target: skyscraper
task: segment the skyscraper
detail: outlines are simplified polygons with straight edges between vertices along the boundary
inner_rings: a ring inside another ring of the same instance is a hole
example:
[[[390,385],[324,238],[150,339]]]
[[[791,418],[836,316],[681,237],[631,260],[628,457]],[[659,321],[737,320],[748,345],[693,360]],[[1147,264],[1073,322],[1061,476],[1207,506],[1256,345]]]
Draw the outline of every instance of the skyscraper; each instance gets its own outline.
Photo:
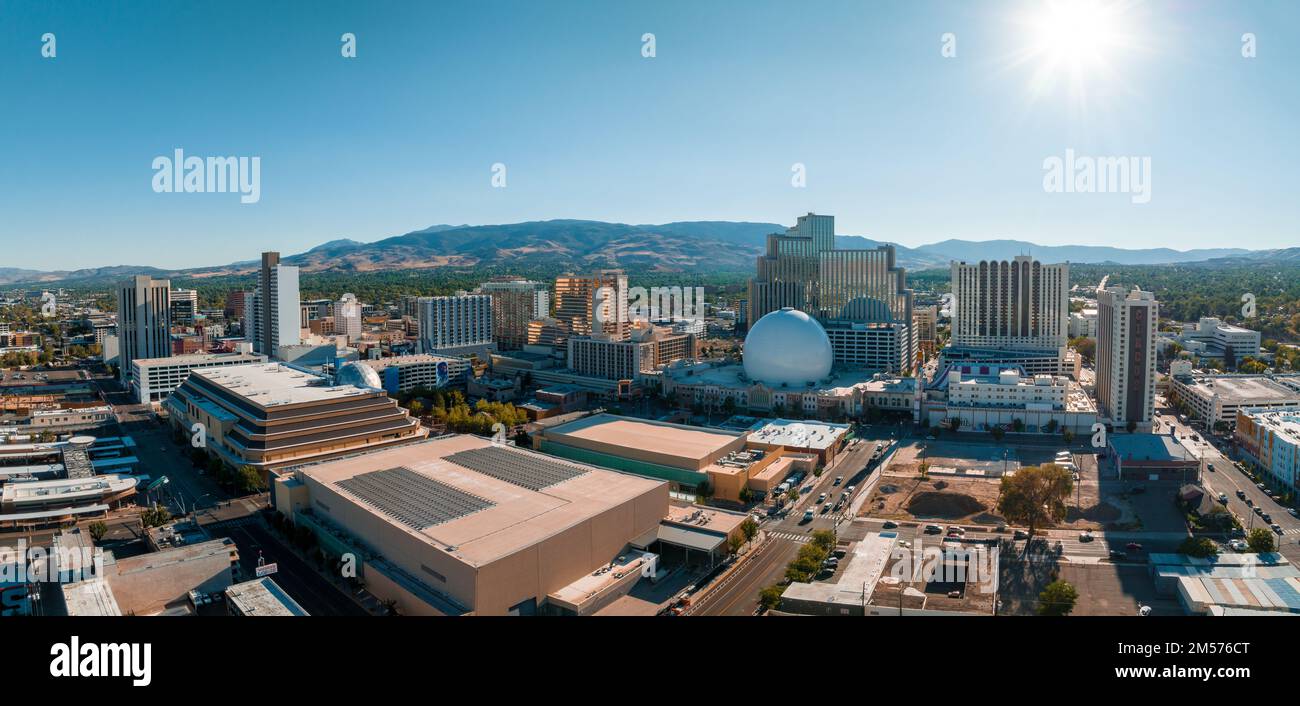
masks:
[[[273,358],[278,356],[278,349],[282,346],[294,346],[301,342],[301,314],[299,294],[299,271],[297,267],[280,264],[279,252],[263,252],[258,287],[253,298],[251,331],[255,351]]]
[[[1066,346],[1068,341],[1069,263],[1045,265],[1028,256],[1018,256],[1012,261],[951,262],[952,298],[945,308],[952,317],[950,345],[943,350],[943,361],[997,365],[1019,365],[1029,374],[1066,374]]]
[[[1126,293],[1124,288],[1116,286],[1097,290],[1098,310],[1096,358],[1096,392],[1100,417],[1116,427],[1126,427],[1131,421],[1138,430],[1149,431],[1154,407],[1158,303],[1152,293],[1134,288]]]
[[[336,333],[346,334],[349,345],[353,345],[361,339],[362,331],[362,305],[357,300],[356,295],[346,292],[334,307],[334,328]]]
[[[119,377],[124,386],[130,386],[131,362],[137,359],[171,357],[170,327],[171,323],[170,280],[155,280],[147,276],[135,276],[132,281],[122,284],[117,290],[119,353]]]
[[[490,296],[492,300],[492,317],[493,337],[500,349],[507,350],[519,349],[527,343],[529,322],[549,317],[549,296],[543,284],[518,277],[502,277],[480,284],[479,291]]]
[[[468,353],[491,348],[492,342],[492,304],[490,295],[461,293],[453,296],[421,297],[419,301],[420,339],[424,352],[449,354]]]
[[[755,278],[750,280],[746,323],[751,326],[767,314],[789,306],[817,318],[824,325],[835,349],[835,361],[843,366],[899,373],[909,372],[915,353],[915,335],[912,320],[913,292],[906,287],[906,271],[895,263],[895,248],[886,245],[871,249],[837,249],[834,244],[834,217],[809,213],[797,219],[797,223],[783,234],[768,235],[766,253],[758,258]]]
[[[170,291],[170,303],[172,324],[178,326],[194,326],[198,311],[197,291],[192,289],[183,289],[179,288]]]
[[[622,270],[605,269],[586,276],[564,275],[556,278],[554,294],[554,319],[567,336],[584,336],[602,333],[616,340],[626,340],[629,335],[628,296],[628,278]]]

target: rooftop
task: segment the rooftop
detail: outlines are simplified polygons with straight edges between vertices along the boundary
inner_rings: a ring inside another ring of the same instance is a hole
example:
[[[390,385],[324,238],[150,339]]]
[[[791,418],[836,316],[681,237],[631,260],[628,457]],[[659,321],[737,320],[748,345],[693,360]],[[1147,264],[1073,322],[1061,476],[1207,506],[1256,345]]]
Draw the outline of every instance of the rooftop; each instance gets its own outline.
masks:
[[[1163,461],[1179,460],[1184,461],[1194,461],[1196,456],[1171,435],[1159,434],[1131,433],[1133,434],[1112,434],[1108,436],[1109,445],[1125,460]]]
[[[1270,429],[1277,435],[1293,445],[1300,445],[1300,413],[1294,412],[1273,412],[1249,411],[1250,416],[1256,425]]]
[[[233,585],[225,590],[226,600],[244,616],[308,616],[308,613],[268,576],[255,580]]]
[[[590,416],[550,429],[547,433],[548,437],[566,436],[609,445],[652,450],[661,454],[698,460],[708,458],[719,453],[729,445],[734,444],[740,433],[619,416],[603,413]]]
[[[1196,394],[1207,396],[1216,396],[1231,400],[1270,401],[1292,400],[1300,398],[1300,376],[1280,376],[1227,374],[1219,375],[1194,374],[1190,380],[1182,380],[1183,384]]]
[[[300,476],[328,488],[378,519],[404,531],[470,565],[480,566],[525,548],[614,507],[665,487],[665,483],[562,460],[511,446],[496,446],[486,439],[467,435],[450,435],[415,444],[353,456],[298,469]]]
[[[216,368],[201,368],[192,372],[190,376],[200,378],[225,389],[232,393],[265,407],[280,405],[343,399],[351,396],[374,395],[375,391],[362,389],[352,385],[332,386],[326,378],[291,367],[276,363],[255,363]]]
[[[222,353],[197,353],[155,358],[134,359],[132,363],[141,367],[171,365],[175,366],[186,365],[200,365],[206,363],[214,363],[227,361],[235,359],[243,359],[249,362],[264,360],[265,356],[259,354],[240,352],[226,352]]]
[[[849,425],[825,422],[788,420],[784,419],[758,421],[751,429],[749,439],[756,442],[773,445],[820,450],[828,448],[849,432]]]

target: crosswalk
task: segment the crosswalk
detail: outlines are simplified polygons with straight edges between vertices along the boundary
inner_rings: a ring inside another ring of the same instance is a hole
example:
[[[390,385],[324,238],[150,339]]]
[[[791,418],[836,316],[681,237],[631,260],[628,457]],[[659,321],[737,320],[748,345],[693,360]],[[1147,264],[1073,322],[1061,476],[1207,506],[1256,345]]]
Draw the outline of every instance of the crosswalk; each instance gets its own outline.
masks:
[[[773,531],[768,533],[769,536],[776,538],[799,543],[806,543],[812,540],[811,539],[810,535],[800,534],[782,531]]]

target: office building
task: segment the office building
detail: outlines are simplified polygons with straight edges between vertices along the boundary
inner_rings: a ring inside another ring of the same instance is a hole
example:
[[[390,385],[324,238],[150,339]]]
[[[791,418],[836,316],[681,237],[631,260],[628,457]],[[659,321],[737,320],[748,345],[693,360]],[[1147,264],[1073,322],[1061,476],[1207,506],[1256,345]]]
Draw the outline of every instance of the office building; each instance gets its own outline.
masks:
[[[622,270],[600,270],[590,275],[562,275],[556,279],[554,293],[554,319],[563,335],[556,345],[563,345],[563,339],[572,336],[590,336],[596,334],[603,334],[615,340],[625,340],[630,334],[630,322],[628,308],[628,278]]]
[[[462,294],[450,296],[422,297],[419,301],[419,320],[420,340],[424,352],[454,354],[489,351],[492,346],[492,298],[485,294]]]
[[[1260,332],[1225,323],[1217,318],[1203,317],[1195,324],[1187,324],[1178,340],[1184,349],[1200,357],[1222,359],[1232,355],[1238,365],[1246,357],[1256,357],[1260,356],[1261,336]]]
[[[197,291],[192,289],[177,289],[170,290],[170,303],[172,322],[172,326],[190,327],[194,326],[198,312],[198,304]]]
[[[202,423],[206,436],[206,448],[233,467],[248,465],[267,472],[353,453],[407,443],[424,438],[428,432],[381,389],[333,384],[329,379],[278,363],[261,363],[195,370],[165,401],[173,425],[188,435],[193,422]]]
[[[479,291],[492,297],[492,319],[493,337],[499,350],[518,350],[528,343],[529,322],[549,317],[549,295],[543,284],[516,277],[504,277],[491,280],[480,285]]]
[[[1096,308],[1086,308],[1078,312],[1072,312],[1069,317],[1068,332],[1069,337],[1084,337],[1095,338],[1097,334],[1098,313]]]
[[[612,380],[633,380],[677,360],[695,358],[695,337],[688,334],[673,333],[670,329],[651,326],[632,327],[629,340],[619,340],[603,335],[569,337],[566,342],[568,367],[578,374]]]
[[[361,340],[362,332],[362,306],[353,293],[345,293],[339,301],[334,306],[334,324],[333,329],[335,333],[346,335],[348,344],[355,344]]]
[[[186,380],[194,369],[246,364],[268,361],[265,355],[248,352],[227,353],[199,353],[158,358],[138,359],[132,362],[131,391],[137,402],[143,404],[162,401]]]
[[[953,262],[950,267],[953,299],[949,309],[952,315],[950,343],[941,353],[940,367],[956,364],[1019,366],[1029,374],[1068,375],[1067,352],[1069,317],[1069,263],[1045,265],[1028,256],[1018,256],[1011,261]]]
[[[1098,340],[1096,350],[1096,393],[1101,419],[1120,429],[1134,423],[1137,430],[1148,431],[1152,422],[1156,380],[1158,303],[1153,294],[1135,288],[1126,292],[1121,286],[1098,290]]]
[[[278,252],[264,252],[262,258],[257,289],[253,297],[251,333],[255,352],[274,358],[279,358],[279,348],[283,346],[295,346],[301,343],[301,312],[299,294],[299,271],[297,267],[280,264],[280,257]]]
[[[124,387],[129,387],[133,361],[142,358],[158,358],[171,356],[170,329],[171,325],[170,284],[169,280],[155,280],[147,276],[135,276],[132,281],[121,286],[117,289],[118,311],[118,354],[119,376]]]
[[[1009,431],[1021,430],[1031,433],[1057,433],[1067,429],[1076,434],[1091,433],[1092,426],[1098,419],[1096,405],[1079,384],[1067,377],[1042,374],[1028,375],[1018,366],[954,365],[945,368],[926,388],[921,417],[933,426],[953,423],[954,418],[960,420],[958,429],[980,431],[999,428]]]
[[[1300,410],[1300,374],[1226,374],[1191,371],[1187,362],[1177,361],[1172,366],[1168,396],[1172,402],[1186,404],[1192,417],[1203,420],[1209,428],[1218,431],[1232,428],[1237,422],[1239,410],[1272,410],[1277,411]]]
[[[918,348],[928,356],[933,354],[936,350],[938,313],[938,306],[931,305],[923,307],[915,307],[913,313],[913,320]]]

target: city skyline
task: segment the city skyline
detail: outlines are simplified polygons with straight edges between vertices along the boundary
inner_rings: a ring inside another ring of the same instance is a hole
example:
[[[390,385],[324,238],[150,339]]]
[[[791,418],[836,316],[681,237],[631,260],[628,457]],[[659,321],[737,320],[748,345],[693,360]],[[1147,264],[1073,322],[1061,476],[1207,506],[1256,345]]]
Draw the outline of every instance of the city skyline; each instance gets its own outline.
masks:
[[[914,8],[837,1],[811,8],[767,2],[603,8],[576,4],[408,7],[377,17],[338,2],[300,18],[291,7],[222,6],[94,8],[20,7],[0,33],[0,49],[12,70],[0,76],[0,87],[36,109],[14,113],[0,143],[13,167],[0,176],[6,265],[42,270],[127,265],[180,269],[237,262],[262,249],[296,253],[340,237],[368,242],[442,223],[493,224],[569,217],[627,223],[722,220],[786,223],[790,213],[836,213],[842,232],[913,247],[946,239],[1016,239],[1051,245],[1281,248],[1296,244],[1288,171],[1300,153],[1288,127],[1299,100],[1286,81],[1298,50],[1286,38],[1300,10],[1287,4],[1097,2],[1105,13],[1093,23],[1053,15],[1051,2],[1018,2],[987,9],[945,1]],[[258,195],[158,193],[152,163],[175,152],[257,160]],[[1077,193],[1074,178],[1052,191],[1049,165],[1103,171],[1107,160],[1132,160],[1133,193]],[[1090,33],[1094,43],[1079,48],[1058,32],[1066,22]],[[341,55],[345,33],[355,37],[356,58]],[[25,250],[22,243],[56,241],[65,247]],[[495,165],[504,165],[505,188],[494,188]],[[47,32],[58,42],[54,56],[43,56]]]

